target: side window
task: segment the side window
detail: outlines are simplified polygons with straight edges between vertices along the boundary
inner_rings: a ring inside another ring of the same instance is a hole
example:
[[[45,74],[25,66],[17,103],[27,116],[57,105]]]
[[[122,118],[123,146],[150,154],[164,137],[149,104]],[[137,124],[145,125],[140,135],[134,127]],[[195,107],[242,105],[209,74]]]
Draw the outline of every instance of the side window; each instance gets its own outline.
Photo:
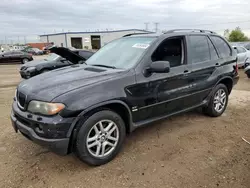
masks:
[[[173,38],[167,39],[160,44],[151,57],[152,61],[167,61],[170,63],[170,67],[176,67],[182,65],[184,62],[184,48],[183,37],[177,37]]]
[[[219,58],[217,53],[211,41],[209,40],[211,39],[207,39],[208,41],[208,42],[210,53],[211,60],[215,60]]]
[[[196,63],[208,61],[210,60],[210,55],[208,43],[207,38],[206,36],[190,36],[191,50],[192,63]]]
[[[79,54],[81,56],[86,59],[88,59],[90,57],[89,52],[84,51],[80,51]]]
[[[6,52],[2,55],[11,55],[13,53],[11,52]]]
[[[218,52],[221,58],[222,56],[222,58],[229,57],[231,54],[231,50],[227,43],[221,38],[216,36],[211,36],[211,39],[215,46],[218,51]]]
[[[238,54],[239,53],[245,53],[247,51],[245,49],[241,47],[237,47]]]

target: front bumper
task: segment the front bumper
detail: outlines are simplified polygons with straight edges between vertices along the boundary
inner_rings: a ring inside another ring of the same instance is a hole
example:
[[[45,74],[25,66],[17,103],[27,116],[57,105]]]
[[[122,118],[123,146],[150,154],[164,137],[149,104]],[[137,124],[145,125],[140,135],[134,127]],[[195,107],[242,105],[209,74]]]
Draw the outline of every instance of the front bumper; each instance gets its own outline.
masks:
[[[63,118],[58,115],[51,117],[42,117],[37,115],[31,114],[28,112],[21,111],[17,106],[15,100],[12,107],[11,119],[12,125],[16,132],[21,132],[25,137],[38,144],[44,146],[48,148],[52,151],[60,155],[65,155],[68,153],[70,138],[66,136],[71,125],[74,119],[75,118]]]

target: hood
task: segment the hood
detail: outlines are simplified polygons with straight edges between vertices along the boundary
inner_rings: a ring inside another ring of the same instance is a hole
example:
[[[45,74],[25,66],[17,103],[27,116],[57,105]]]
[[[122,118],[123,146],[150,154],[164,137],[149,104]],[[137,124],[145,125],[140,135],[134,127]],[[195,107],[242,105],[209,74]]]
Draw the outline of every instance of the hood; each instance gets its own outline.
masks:
[[[50,51],[51,52],[56,54],[62,57],[75,64],[79,64],[80,61],[84,61],[85,63],[86,59],[78,55],[72,51],[67,48],[61,47],[53,47],[49,49]]]
[[[67,92],[69,92],[79,88],[86,87],[91,84],[103,82],[104,81],[116,77],[124,72],[124,70],[114,69],[109,69],[90,66],[84,65],[75,65],[59,69],[42,74],[23,81],[18,85],[18,90],[23,93],[27,95],[27,100],[33,100],[50,101],[59,96]]]

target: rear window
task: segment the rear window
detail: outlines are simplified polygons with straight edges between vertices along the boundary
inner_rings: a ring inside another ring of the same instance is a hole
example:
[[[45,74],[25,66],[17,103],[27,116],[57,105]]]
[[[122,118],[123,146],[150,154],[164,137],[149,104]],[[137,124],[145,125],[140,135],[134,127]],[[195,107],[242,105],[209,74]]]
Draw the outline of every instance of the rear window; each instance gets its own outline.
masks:
[[[231,50],[229,46],[222,38],[215,36],[211,36],[211,39],[215,46],[218,51],[218,52],[221,58],[222,56],[222,58],[229,57],[231,54]]]
[[[208,47],[207,37],[205,36],[190,36],[191,49],[192,59],[192,63],[196,63],[208,61],[210,60],[209,45]]]

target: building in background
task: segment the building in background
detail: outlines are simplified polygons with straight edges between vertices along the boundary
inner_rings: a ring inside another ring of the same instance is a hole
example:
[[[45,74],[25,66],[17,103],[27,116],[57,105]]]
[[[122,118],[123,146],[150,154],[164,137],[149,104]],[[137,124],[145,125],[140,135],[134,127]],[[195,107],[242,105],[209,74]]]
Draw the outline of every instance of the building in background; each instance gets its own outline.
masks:
[[[125,35],[135,33],[153,33],[148,31],[137,29],[129,29],[127,30],[122,30],[106,31],[86,32],[69,32],[50,34],[44,35],[40,35],[40,41],[44,43],[54,43],[54,45],[62,47],[73,47],[79,49],[84,49],[82,48],[89,49],[99,49],[103,46],[109,42],[113,40],[124,36]]]

